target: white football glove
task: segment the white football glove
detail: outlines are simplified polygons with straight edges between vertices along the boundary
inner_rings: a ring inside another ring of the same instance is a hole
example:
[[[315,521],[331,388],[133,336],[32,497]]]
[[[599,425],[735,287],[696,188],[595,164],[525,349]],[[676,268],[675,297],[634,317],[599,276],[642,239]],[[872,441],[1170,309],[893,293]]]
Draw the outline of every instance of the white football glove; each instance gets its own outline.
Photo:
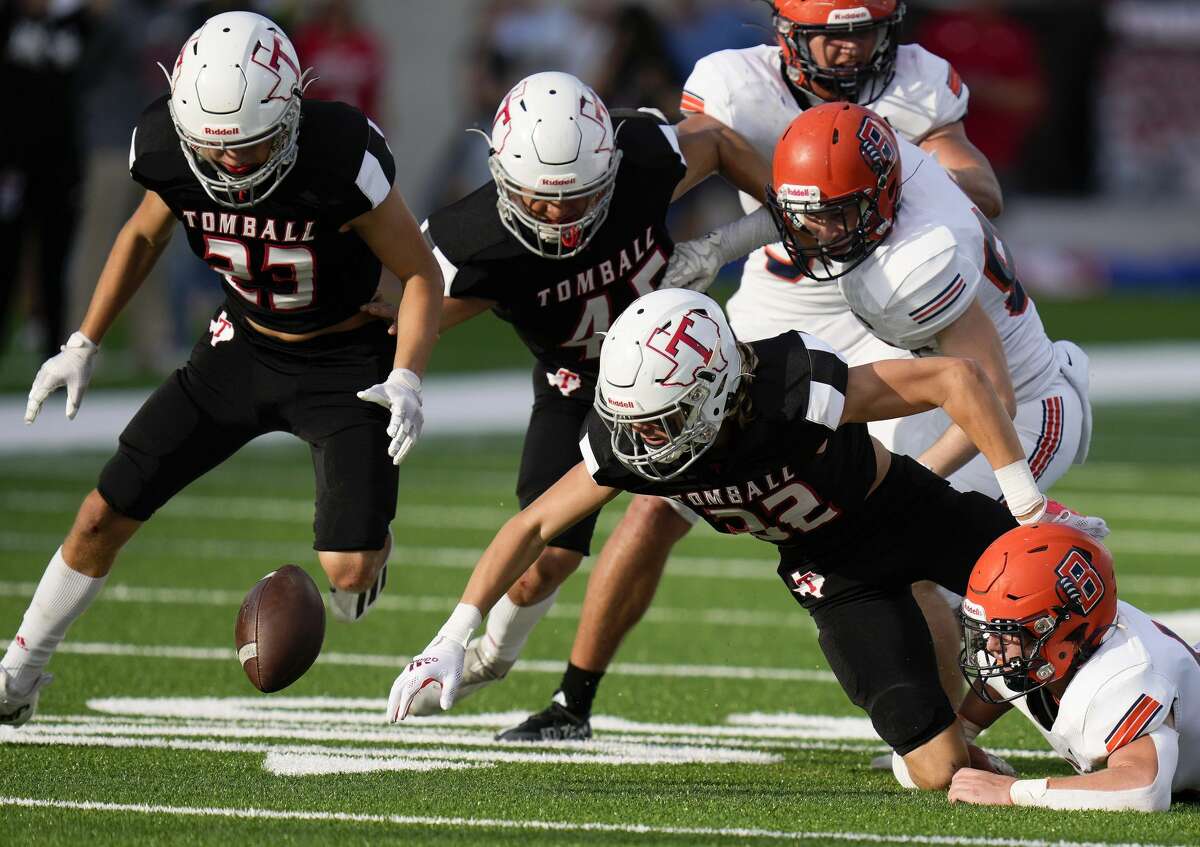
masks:
[[[1083,515],[1072,510],[1057,501],[1047,498],[1045,513],[1040,522],[1049,523],[1064,524],[1082,532],[1097,541],[1101,541],[1111,533],[1104,518]]]
[[[700,292],[706,291],[710,286],[725,263],[723,252],[721,248],[722,235],[720,231],[713,231],[701,238],[676,244],[660,286],[664,288],[685,288]]]
[[[95,364],[94,360],[99,347],[81,332],[75,331],[61,348],[61,352],[44,362],[36,376],[29,394],[24,418],[25,424],[33,424],[46,398],[52,393],[65,385],[67,391],[66,416],[70,420],[75,417],[88,386]]]
[[[439,634],[421,654],[413,658],[391,686],[388,702],[388,719],[391,724],[407,718],[413,700],[426,685],[437,684],[441,687],[440,706],[445,711],[452,707],[463,672],[465,649],[462,643]]]
[[[390,410],[391,418],[386,433],[392,439],[387,452],[396,466],[402,461],[420,437],[423,425],[421,380],[413,371],[403,368],[395,368],[385,381],[357,393],[359,399],[380,405]]]

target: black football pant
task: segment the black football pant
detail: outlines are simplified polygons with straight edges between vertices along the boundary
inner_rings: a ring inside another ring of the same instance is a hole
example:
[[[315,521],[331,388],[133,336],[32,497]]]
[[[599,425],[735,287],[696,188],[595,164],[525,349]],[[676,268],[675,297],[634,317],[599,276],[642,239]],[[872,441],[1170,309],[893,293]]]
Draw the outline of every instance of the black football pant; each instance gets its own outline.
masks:
[[[381,321],[291,345],[256,333],[223,307],[214,318],[213,329],[197,343],[187,364],[174,372],[142,406],[120,436],[118,450],[101,472],[98,489],[105,501],[121,514],[144,522],[174,495],[259,435],[279,431],[292,433],[309,444],[316,478],[314,549],[325,551],[380,550],[396,508],[398,473],[387,454],[389,413],[381,406],[358,399],[355,393],[385,380],[392,367],[394,344]]]
[[[962,595],[972,568],[988,545],[1017,524],[1005,506],[980,493],[961,493],[909,457],[892,455],[890,470],[855,518],[855,527],[845,527],[829,545],[781,549],[780,576],[817,624],[820,647],[850,701],[867,711],[879,736],[903,756],[922,745],[950,726],[956,717],[940,686],[931,635],[911,591],[911,583],[928,579]]]

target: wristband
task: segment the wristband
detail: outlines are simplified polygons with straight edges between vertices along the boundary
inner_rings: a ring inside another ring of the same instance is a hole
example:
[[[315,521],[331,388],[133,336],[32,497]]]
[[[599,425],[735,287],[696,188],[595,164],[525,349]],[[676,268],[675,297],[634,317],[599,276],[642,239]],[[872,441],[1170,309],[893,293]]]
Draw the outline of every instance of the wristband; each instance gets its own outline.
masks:
[[[1032,524],[1044,517],[1046,501],[1038,486],[1026,459],[1023,458],[1001,468],[994,469],[994,473],[1004,498],[1012,514],[1023,524]],[[1035,514],[1027,518],[1020,517],[1036,510]]]
[[[1048,778],[1030,779],[1016,781],[1010,787],[1009,796],[1013,804],[1017,806],[1038,806],[1043,804],[1048,788]]]
[[[482,615],[479,609],[472,605],[463,603],[459,603],[439,632],[438,635],[454,642],[465,648],[474,630],[479,627],[482,622]]]
[[[961,723],[965,740],[969,744],[973,744],[977,737],[980,735],[984,728],[965,718],[960,715],[958,719]]]

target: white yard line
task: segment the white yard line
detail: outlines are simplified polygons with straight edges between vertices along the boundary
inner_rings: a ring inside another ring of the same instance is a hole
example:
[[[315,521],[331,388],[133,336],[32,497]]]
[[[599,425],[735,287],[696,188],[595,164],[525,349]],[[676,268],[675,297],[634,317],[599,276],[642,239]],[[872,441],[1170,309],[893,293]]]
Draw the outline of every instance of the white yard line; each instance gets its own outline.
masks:
[[[386,815],[348,812],[285,810],[248,807],[204,807],[61,800],[0,795],[1,806],[94,812],[125,813],[160,816],[254,820],[287,820],[317,822],[371,824],[385,826],[451,830],[469,829],[575,833],[580,831],[648,835],[679,836],[683,838],[754,839],[781,841],[842,841],[850,843],[956,845],[963,847],[1169,847],[1148,842],[1126,843],[956,836],[952,835],[904,835],[884,833],[852,832],[789,831],[761,828],[725,828],[660,826],[651,824],[446,817],[440,816]]]
[[[748,609],[692,609],[653,605],[644,618],[652,622],[692,626],[698,624],[725,627],[763,627],[813,630],[814,626],[809,615],[798,609],[781,613]],[[101,601],[156,605],[239,607],[245,594],[235,590],[216,589],[162,588],[133,586],[118,584],[107,584],[100,597]],[[456,606],[457,598],[449,595],[443,596],[386,594],[377,599],[374,610],[447,614]],[[37,583],[0,581],[0,597],[31,597]],[[553,618],[578,620],[582,605],[560,602],[554,605],[547,615]]]
[[[1200,343],[1179,342],[1118,345],[1089,345],[1092,402],[1098,404],[1185,401],[1200,399]],[[423,385],[423,407],[428,435],[521,434],[526,428],[533,394],[528,370],[432,376]],[[58,392],[48,400],[35,427],[19,424],[27,399],[21,394],[0,395],[0,452],[22,454],[36,451],[55,452],[72,449],[114,448],[117,436],[151,391],[146,389],[118,391],[93,389],[88,395],[75,422],[63,417],[63,392]],[[265,436],[277,440],[289,436]]]
[[[837,682],[831,671],[788,668],[615,662],[608,670],[608,674],[652,677],[823,682]],[[61,654],[94,655],[200,661],[237,661],[233,648],[197,647],[157,645],[153,646],[97,642],[80,642],[64,641],[56,651]],[[323,652],[317,660],[319,664],[334,665],[401,668],[411,657],[399,655]],[[514,667],[513,672],[547,673],[561,675],[565,666],[565,660],[532,660],[520,659]],[[8,646],[5,639],[0,646]]]
[[[160,511],[163,515],[237,522],[279,522],[289,524],[311,522],[314,512],[312,498],[249,497],[191,494],[179,494]],[[1074,493],[1086,501],[1087,511],[1104,516],[1111,523],[1122,520],[1148,520],[1200,524],[1200,496],[1096,493],[1091,490],[1063,488],[1054,495],[1070,505],[1075,505]],[[516,512],[516,502],[507,507],[468,506],[452,503],[400,503],[393,525],[431,529],[495,531]],[[80,501],[78,492],[21,490],[0,493],[0,508],[10,513],[47,514],[76,511]],[[597,526],[603,531],[611,531],[623,514],[618,510],[609,509],[601,515]],[[705,529],[716,538],[726,537]]]

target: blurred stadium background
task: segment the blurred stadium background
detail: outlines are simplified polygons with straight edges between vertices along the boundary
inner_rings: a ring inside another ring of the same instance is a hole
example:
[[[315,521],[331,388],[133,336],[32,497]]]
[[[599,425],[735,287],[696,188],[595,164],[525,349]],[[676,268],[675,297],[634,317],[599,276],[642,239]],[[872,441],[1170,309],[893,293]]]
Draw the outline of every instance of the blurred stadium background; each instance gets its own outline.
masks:
[[[1017,258],[1021,280],[1036,296],[1051,335],[1088,343],[1200,339],[1200,71],[1200,5],[1192,0],[911,0],[902,41],[918,41],[953,63],[972,89],[967,132],[992,160],[1005,188],[1006,209],[998,224]],[[659,0],[639,3],[502,0],[268,2],[248,5],[281,21],[320,78],[309,94],[355,102],[385,128],[397,159],[399,185],[418,218],[487,180],[484,145],[465,128],[486,125],[509,83],[536,69],[563,68],[592,83],[611,107],[653,105],[678,120],[678,91],[696,59],[715,50],[771,40],[769,5],[759,0]],[[25,392],[40,361],[77,326],[114,234],[139,198],[126,166],[130,127],[145,104],[167,89],[155,62],[170,63],[183,39],[208,15],[248,3],[129,0],[5,0],[2,14],[4,91],[23,91],[23,107],[0,147],[0,391]],[[212,273],[178,240],[107,341],[93,387],[149,385],[182,361],[221,295]],[[487,318],[446,337],[435,358],[433,372],[524,367],[528,357],[508,329]],[[738,214],[732,189],[716,180],[678,206],[672,224],[678,238],[691,237]],[[721,293],[737,279],[732,268]]]

